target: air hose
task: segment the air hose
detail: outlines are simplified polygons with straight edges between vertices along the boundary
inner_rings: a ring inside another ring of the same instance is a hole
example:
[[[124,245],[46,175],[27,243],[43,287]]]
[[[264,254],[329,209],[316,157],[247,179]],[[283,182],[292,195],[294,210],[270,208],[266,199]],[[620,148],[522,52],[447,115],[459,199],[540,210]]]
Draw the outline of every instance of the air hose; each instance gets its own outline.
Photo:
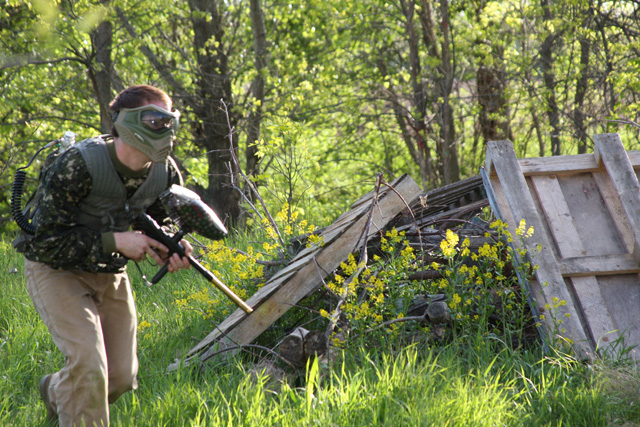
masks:
[[[29,222],[22,210],[22,195],[24,183],[26,179],[26,172],[21,168],[16,171],[13,184],[11,198],[11,210],[14,220],[21,229],[28,234],[33,235],[35,234],[35,226]]]
[[[25,170],[31,165],[40,152],[55,145],[60,144],[60,152],[64,151],[70,146],[75,143],[75,133],[67,131],[62,138],[50,142],[44,146],[37,150],[27,165],[22,167],[18,168],[14,176],[14,180],[12,188],[11,201],[11,210],[13,218],[19,227],[28,234],[35,235],[35,227],[24,214],[22,204],[23,189],[27,174]]]

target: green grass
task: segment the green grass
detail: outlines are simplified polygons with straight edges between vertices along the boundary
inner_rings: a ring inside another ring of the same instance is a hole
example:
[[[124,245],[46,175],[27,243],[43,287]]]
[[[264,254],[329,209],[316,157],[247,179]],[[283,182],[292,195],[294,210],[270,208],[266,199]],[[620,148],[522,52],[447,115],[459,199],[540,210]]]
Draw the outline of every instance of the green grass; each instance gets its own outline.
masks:
[[[124,395],[111,409],[112,425],[119,426],[532,426],[571,426],[638,425],[640,421],[640,373],[634,364],[609,362],[583,363],[561,354],[545,355],[538,346],[515,351],[496,339],[475,347],[452,342],[444,346],[422,343],[394,350],[361,351],[339,354],[330,363],[312,364],[299,381],[281,382],[263,372],[255,360],[238,358],[225,363],[183,368],[167,374],[166,367],[190,349],[213,329],[214,324],[193,310],[185,310],[174,303],[176,293],[192,294],[208,284],[191,271],[170,275],[151,289],[144,286],[136,269],[130,268],[140,320],[150,324],[140,331],[138,352],[140,361],[139,389]],[[58,370],[63,361],[31,304],[24,285],[22,258],[5,243],[0,243],[0,269],[3,279],[0,304],[0,426],[41,426],[46,412],[39,401],[37,385],[41,375]]]

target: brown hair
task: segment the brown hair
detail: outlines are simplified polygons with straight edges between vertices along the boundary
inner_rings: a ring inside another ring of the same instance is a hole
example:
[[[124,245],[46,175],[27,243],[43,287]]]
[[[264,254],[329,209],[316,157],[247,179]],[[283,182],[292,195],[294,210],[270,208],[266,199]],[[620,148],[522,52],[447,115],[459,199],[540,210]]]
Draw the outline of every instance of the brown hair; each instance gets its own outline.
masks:
[[[155,101],[164,101],[168,106],[172,106],[172,101],[168,94],[159,88],[149,85],[135,85],[127,88],[118,94],[109,105],[109,109],[112,114],[112,120],[115,122],[116,117],[122,108],[136,108]],[[114,127],[111,128],[112,135],[117,137],[118,134]]]

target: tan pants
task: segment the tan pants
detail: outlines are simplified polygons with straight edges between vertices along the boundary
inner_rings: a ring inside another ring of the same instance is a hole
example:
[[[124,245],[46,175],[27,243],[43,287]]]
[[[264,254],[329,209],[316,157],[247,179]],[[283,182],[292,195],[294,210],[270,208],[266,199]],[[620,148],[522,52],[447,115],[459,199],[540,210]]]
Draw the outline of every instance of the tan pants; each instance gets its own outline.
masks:
[[[138,368],[136,352],[136,337],[137,321],[133,297],[127,273],[114,274],[56,270],[41,263],[25,260],[25,273],[28,292],[43,321],[47,326],[57,347],[65,356],[65,366],[58,372],[52,375],[48,391],[50,400],[59,417],[60,426],[107,426],[109,422],[109,403],[114,403],[124,392],[137,388],[136,376]]]

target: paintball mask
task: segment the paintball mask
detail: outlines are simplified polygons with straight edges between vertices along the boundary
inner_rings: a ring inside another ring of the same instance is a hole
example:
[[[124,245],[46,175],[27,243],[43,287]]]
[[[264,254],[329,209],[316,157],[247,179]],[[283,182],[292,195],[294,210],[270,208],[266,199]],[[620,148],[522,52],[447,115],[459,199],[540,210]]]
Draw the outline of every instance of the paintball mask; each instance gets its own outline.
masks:
[[[176,109],[172,112],[152,104],[130,109],[124,107],[117,114],[114,120],[114,126],[123,142],[139,150],[148,156],[152,162],[164,162],[170,153],[178,129],[180,113]]]

